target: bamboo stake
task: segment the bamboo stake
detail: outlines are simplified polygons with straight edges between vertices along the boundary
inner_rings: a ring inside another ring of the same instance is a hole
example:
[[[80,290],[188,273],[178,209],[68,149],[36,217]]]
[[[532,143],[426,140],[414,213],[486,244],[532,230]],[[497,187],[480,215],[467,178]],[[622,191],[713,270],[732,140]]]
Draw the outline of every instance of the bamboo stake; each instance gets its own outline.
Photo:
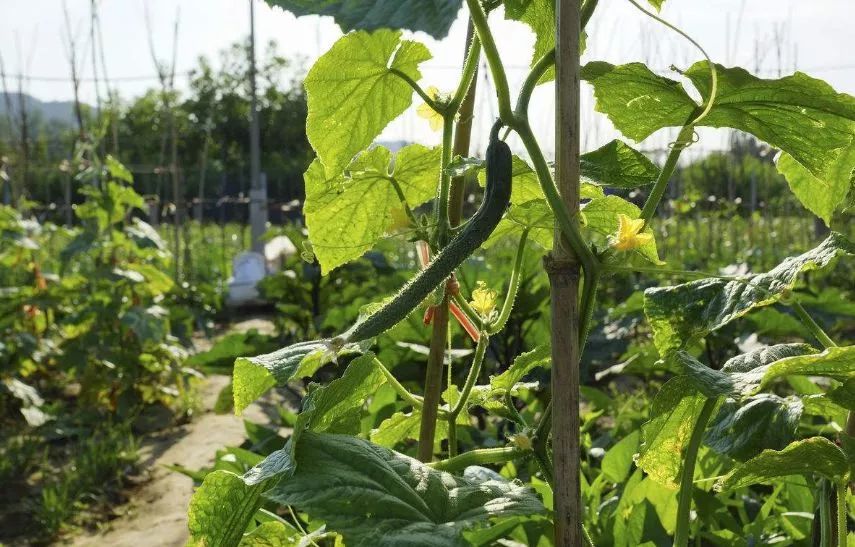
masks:
[[[578,297],[580,270],[579,264],[556,225],[553,251],[545,263],[551,286],[552,336],[552,422],[555,516],[555,544],[559,546],[582,546],[582,519],[580,479],[579,410],[580,386],[579,368],[580,358]],[[561,0],[556,3],[556,162],[556,182],[564,203],[571,215],[579,211],[580,151],[579,131],[580,121],[579,103],[580,95],[579,37],[581,25],[580,0]]]

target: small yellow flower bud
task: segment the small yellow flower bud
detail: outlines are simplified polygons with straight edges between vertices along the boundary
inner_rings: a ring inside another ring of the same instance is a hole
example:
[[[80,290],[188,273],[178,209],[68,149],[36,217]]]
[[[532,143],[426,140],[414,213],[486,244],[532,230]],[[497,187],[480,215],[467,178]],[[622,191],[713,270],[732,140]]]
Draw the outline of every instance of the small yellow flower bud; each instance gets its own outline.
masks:
[[[438,131],[443,128],[444,120],[442,114],[436,111],[427,103],[422,103],[417,109],[417,113],[419,116],[428,120],[431,128],[434,131]],[[434,86],[429,86],[426,92],[435,102],[439,97],[439,90]]]
[[[472,291],[472,299],[470,303],[473,309],[484,318],[489,318],[495,309],[497,297],[497,292],[487,287],[483,281],[478,281],[477,288]]]
[[[616,235],[612,237],[611,246],[619,251],[626,251],[638,248],[649,243],[653,240],[653,235],[649,233],[640,233],[644,226],[644,219],[632,219],[626,215],[622,214],[618,214],[618,230]]]

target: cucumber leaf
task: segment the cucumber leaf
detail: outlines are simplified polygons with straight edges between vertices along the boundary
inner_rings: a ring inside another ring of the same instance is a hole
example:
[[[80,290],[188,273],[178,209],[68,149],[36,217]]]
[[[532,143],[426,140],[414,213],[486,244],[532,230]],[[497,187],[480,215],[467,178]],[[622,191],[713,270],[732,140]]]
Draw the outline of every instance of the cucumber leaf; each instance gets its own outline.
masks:
[[[413,208],[431,199],[435,194],[438,174],[436,170],[440,160],[440,149],[414,144],[402,148],[395,157],[393,171],[391,151],[379,146],[363,153],[350,164],[347,172],[330,178],[326,177],[322,165],[315,159],[304,175],[306,187],[305,216],[313,251],[321,266],[322,274],[326,274],[335,268],[360,257],[369,250],[386,234],[393,230],[397,222],[396,215],[404,214],[400,196]]]
[[[625,142],[616,139],[591,152],[583,154],[580,159],[582,177],[598,185],[620,188],[634,188],[651,184],[656,180],[661,170],[642,153],[635,149]]]
[[[842,450],[832,442],[822,437],[813,437],[792,443],[781,451],[767,450],[735,468],[717,484],[717,489],[728,490],[752,485],[791,475],[802,475],[809,476],[817,474],[834,482],[839,482],[847,476],[849,467],[846,456]]]
[[[711,332],[748,313],[752,310],[778,302],[786,292],[792,289],[800,273],[827,267],[840,255],[850,255],[855,253],[855,246],[838,233],[833,233],[817,247],[798,256],[788,258],[768,272],[746,276],[735,280],[726,280],[717,278],[703,279],[674,286],[651,288],[645,291],[645,312],[654,332],[654,342],[661,355],[703,338]]]
[[[743,461],[758,455],[764,449],[781,450],[794,440],[799,422],[804,409],[802,401],[796,397],[781,398],[773,394],[760,394],[739,402],[733,399],[727,399],[710,425],[703,442],[719,453]]]
[[[303,431],[307,430],[321,432],[356,434],[360,433],[360,423],[365,402],[386,382],[386,378],[374,362],[374,354],[369,352],[351,361],[342,376],[323,386],[316,386],[304,400],[302,412],[298,416],[292,436],[292,447],[298,444]]]
[[[405,29],[413,31],[424,31],[436,39],[442,39],[446,37],[452,24],[456,19],[463,0],[273,0],[265,0],[269,5],[279,7],[291,12],[296,16],[313,15],[331,15],[344,32],[357,29],[371,30],[381,28]]]
[[[803,205],[807,209],[819,217],[830,227],[832,223],[832,217],[835,212],[846,204],[848,195],[855,194],[855,142],[846,147],[831,167],[827,175],[821,178],[815,176],[791,156],[785,153],[781,154],[776,163],[777,169],[786,179],[791,190]],[[853,134],[855,134],[855,126],[852,127]]]
[[[623,65],[613,65],[609,63],[596,61],[589,63],[582,67],[581,78],[593,85],[597,111],[605,113],[620,132],[637,142],[643,140],[657,130],[667,127],[681,126],[688,121],[697,106],[679,82],[655,74],[643,63],[631,63]]]
[[[717,64],[718,88],[713,109],[700,125],[709,127],[732,128],[747,132],[784,151],[815,176],[823,178],[829,174],[842,152],[853,140],[852,121],[855,121],[855,97],[835,91],[829,84],[800,72],[777,79],[761,79],[740,68],[727,68]],[[691,66],[685,73],[706,100],[710,90],[710,74],[707,61],[702,61]]]
[[[677,489],[685,451],[698,417],[706,400],[704,396],[697,392],[691,380],[685,376],[677,376],[665,383],[655,397],[651,405],[650,420],[642,426],[643,443],[635,463],[656,482]]]
[[[304,80],[307,95],[308,113],[306,125],[307,136],[323,167],[327,179],[340,175],[358,153],[366,149],[388,124],[412,104],[413,90],[407,82],[392,71],[399,71],[415,81],[422,78],[418,66],[432,56],[422,43],[401,39],[402,32],[382,29],[373,32],[359,31],[344,35],[314,64]]]
[[[264,495],[266,499],[285,505],[292,505],[327,523],[328,528],[342,534],[347,545],[357,547],[402,545],[447,546],[468,545],[462,536],[463,530],[486,525],[500,517],[541,515],[546,511],[534,491],[527,487],[479,472],[477,468],[468,468],[463,477],[435,470],[417,460],[350,436],[305,432],[295,451],[299,465],[293,475],[282,481]]]

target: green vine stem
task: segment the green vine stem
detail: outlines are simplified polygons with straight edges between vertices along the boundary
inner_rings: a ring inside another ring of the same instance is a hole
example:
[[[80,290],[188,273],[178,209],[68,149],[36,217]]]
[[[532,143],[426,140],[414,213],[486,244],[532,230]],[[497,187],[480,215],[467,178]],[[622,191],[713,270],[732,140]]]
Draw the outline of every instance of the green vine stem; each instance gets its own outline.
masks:
[[[403,386],[378,358],[374,357],[373,362],[379,369],[386,379],[389,384],[403,400],[412,405],[414,408],[421,409],[423,405],[423,398],[413,394]]]
[[[794,299],[788,302],[789,305],[799,318],[802,323],[820,343],[825,348],[837,347],[837,345],[824,331],[808,313],[804,308],[797,300]]]
[[[472,363],[459,398],[449,413],[449,418],[456,418],[465,407],[472,390],[479,375],[489,341],[489,336],[483,332],[477,343]]]
[[[838,547],[847,547],[848,526],[847,524],[848,518],[848,485],[844,482],[839,482],[836,486],[837,502],[837,543]]]
[[[511,274],[508,289],[499,316],[487,327],[487,334],[493,335],[501,331],[504,327],[508,320],[516,299],[522,275],[522,266],[529,230],[527,227],[521,234],[516,253],[514,264]]]
[[[506,446],[504,447],[472,450],[450,458],[428,464],[432,468],[443,471],[453,472],[461,470],[473,465],[482,465],[504,463],[516,459],[525,455],[529,451],[513,446]]]
[[[690,524],[690,512],[692,504],[692,494],[694,486],[694,472],[699,448],[705,432],[707,424],[718,402],[718,398],[707,398],[694,426],[687,448],[680,480],[680,486],[678,496],[678,504],[674,542],[674,547],[686,547],[688,544]]]
[[[826,479],[821,479],[819,501],[819,515],[820,547],[832,547],[832,520],[830,503],[832,494],[830,481]]]
[[[440,180],[435,204],[437,231],[436,238],[437,248],[442,249],[448,242],[450,229],[449,214],[449,197],[451,178],[447,168],[451,161],[454,120],[454,114],[445,114],[443,117],[443,130],[442,139]]]
[[[457,419],[461,412],[466,408],[466,404],[480,372],[489,341],[489,337],[486,333],[482,332],[478,340],[472,362],[459,398],[451,408],[447,414],[448,428],[448,449],[449,455],[453,457],[457,455]]]
[[[434,111],[442,113],[445,109],[442,105],[427,94],[418,83],[405,73],[395,68],[389,68],[389,72],[405,81]]]
[[[493,78],[493,82],[496,89],[499,107],[499,116],[506,125],[512,125],[508,122],[513,121],[513,112],[511,107],[508,80],[496,45],[488,25],[487,17],[478,0],[466,0],[471,19],[483,48],[484,53]]]
[[[517,100],[517,105],[515,111],[515,116],[520,117],[526,117],[532,93],[539,83],[542,77],[549,68],[555,64],[555,48],[553,48],[541,57],[532,67],[524,82]],[[587,0],[581,8],[581,27],[583,31],[598,5],[599,0]]]
[[[548,439],[551,428],[552,420],[552,402],[550,399],[535,429],[532,439],[532,444],[533,450],[536,460],[547,483],[552,487],[554,482],[553,467],[549,454],[548,447]]]
[[[686,124],[681,129],[675,142],[671,144],[671,149],[665,163],[660,172],[645,202],[641,212],[640,218],[644,220],[644,227],[646,227],[656,210],[663,196],[669,182],[677,166],[682,151],[692,143],[694,135],[695,127],[691,120],[695,119],[697,116],[694,111],[690,116]]]
[[[555,184],[547,162],[526,119],[516,119],[513,126],[528,152],[541,187],[549,205],[555,215],[558,225],[574,253],[581,263],[586,276],[593,275],[599,270],[599,263],[582,236],[576,220],[562,203],[561,197]]]

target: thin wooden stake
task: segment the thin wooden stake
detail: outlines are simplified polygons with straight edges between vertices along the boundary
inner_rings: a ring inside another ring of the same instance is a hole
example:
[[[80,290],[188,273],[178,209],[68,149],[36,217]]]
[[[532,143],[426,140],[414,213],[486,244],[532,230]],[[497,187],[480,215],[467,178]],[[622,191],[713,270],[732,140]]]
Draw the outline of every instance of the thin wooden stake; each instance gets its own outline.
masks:
[[[552,398],[553,412],[552,427],[554,474],[555,526],[555,544],[559,546],[581,546],[583,514],[581,504],[580,475],[579,409],[580,387],[579,365],[580,361],[578,296],[579,290],[580,266],[556,225],[553,251],[546,264],[551,286],[552,334]],[[581,26],[580,0],[559,0],[556,4],[556,182],[564,204],[572,214],[579,211],[580,151],[579,131],[580,123],[579,105],[580,95],[579,37]]]

